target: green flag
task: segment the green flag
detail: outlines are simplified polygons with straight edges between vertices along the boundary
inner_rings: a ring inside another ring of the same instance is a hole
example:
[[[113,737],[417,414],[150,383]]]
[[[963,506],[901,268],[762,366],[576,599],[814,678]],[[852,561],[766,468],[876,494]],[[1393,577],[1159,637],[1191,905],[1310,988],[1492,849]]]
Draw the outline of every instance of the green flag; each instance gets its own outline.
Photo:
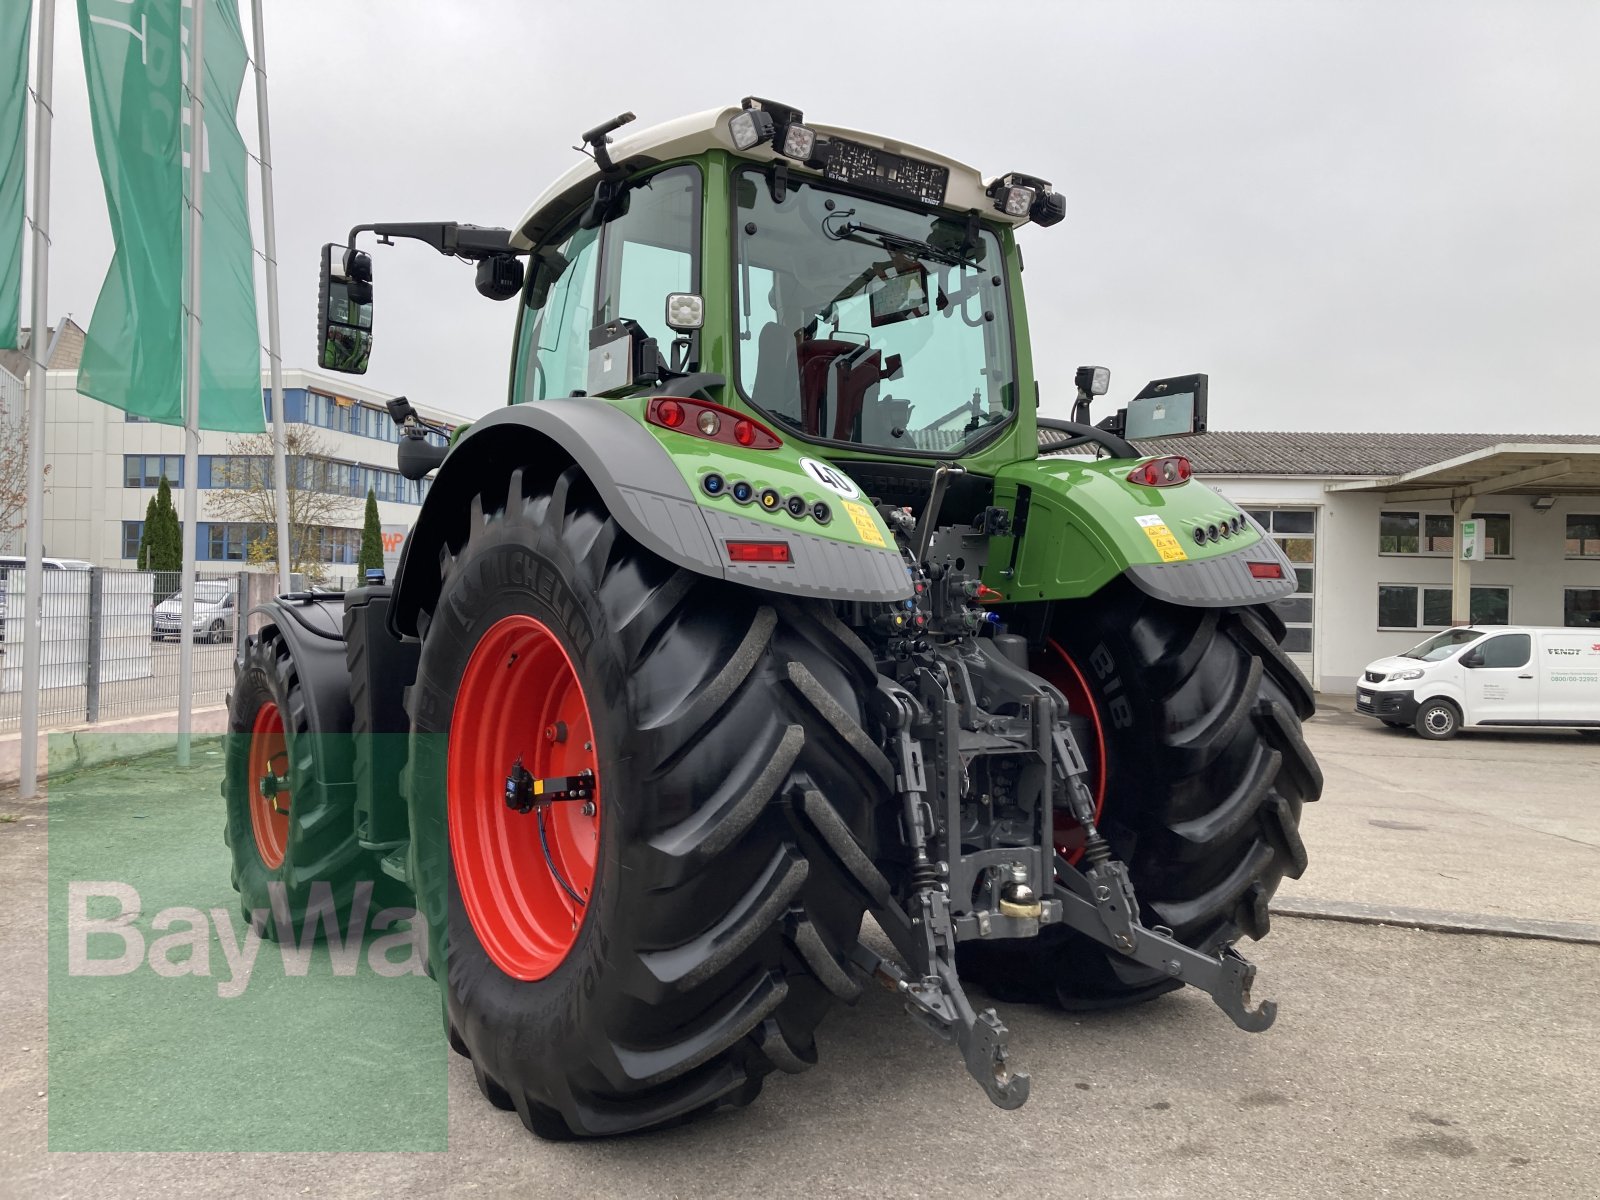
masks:
[[[182,424],[187,243],[186,168],[189,160],[183,80],[187,51],[180,44],[179,0],[77,0],[95,143],[116,247],[89,326],[79,377],[79,392],[161,423]],[[201,428],[244,432],[264,429],[248,209],[245,149],[237,130],[236,106],[246,60],[235,0],[208,0],[206,31],[206,135],[199,158],[206,172],[202,255]]]
[[[235,432],[259,432],[265,430],[259,329],[254,288],[254,257],[249,213],[247,151],[237,126],[237,106],[248,60],[236,0],[213,0],[207,11],[204,33],[206,131],[201,306],[203,320],[201,362],[202,378],[200,420],[202,428]]]
[[[172,0],[77,0],[79,22],[94,139],[113,232],[115,252],[90,320],[78,378],[78,391],[116,407],[168,424],[182,424],[184,249],[182,154],[183,95],[178,1]]]
[[[0,0],[0,80],[10,79],[12,83],[0,83],[0,349],[17,349],[21,309],[21,285],[24,237],[24,200],[26,169],[26,115],[28,84],[27,62],[32,8],[31,0]]]

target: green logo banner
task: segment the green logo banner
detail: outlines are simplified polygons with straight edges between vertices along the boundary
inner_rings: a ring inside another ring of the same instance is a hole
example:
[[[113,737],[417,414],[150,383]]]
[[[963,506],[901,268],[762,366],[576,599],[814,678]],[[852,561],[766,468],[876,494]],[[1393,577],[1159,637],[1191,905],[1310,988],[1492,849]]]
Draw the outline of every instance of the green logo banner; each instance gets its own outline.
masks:
[[[185,172],[189,161],[183,80],[187,67],[178,0],[77,0],[95,142],[116,248],[90,322],[79,378],[79,392],[160,423],[183,424],[186,242]],[[206,135],[199,158],[206,173],[202,295],[202,349],[201,428],[235,431],[264,429],[247,194],[246,154],[236,126],[236,107],[246,59],[235,0],[210,0],[206,30]]]
[[[29,45],[32,3],[20,0],[0,4],[0,80],[8,79],[12,82],[0,84],[0,349],[17,349],[20,321],[23,248],[28,80],[27,61]]]
[[[254,257],[249,213],[247,151],[237,125],[237,107],[248,60],[236,0],[211,0],[204,31],[206,132],[201,307],[203,323],[201,362],[201,428],[234,432],[259,432],[265,429],[262,393],[260,340],[254,284]]]

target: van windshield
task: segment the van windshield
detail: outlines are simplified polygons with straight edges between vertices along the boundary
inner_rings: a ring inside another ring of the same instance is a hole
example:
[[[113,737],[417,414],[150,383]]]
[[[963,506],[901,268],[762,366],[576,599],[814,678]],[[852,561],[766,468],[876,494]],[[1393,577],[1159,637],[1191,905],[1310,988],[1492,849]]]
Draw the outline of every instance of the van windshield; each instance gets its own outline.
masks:
[[[1405,652],[1402,657],[1431,662],[1436,662],[1448,658],[1460,648],[1485,636],[1484,632],[1470,629],[1459,628],[1444,631]]]

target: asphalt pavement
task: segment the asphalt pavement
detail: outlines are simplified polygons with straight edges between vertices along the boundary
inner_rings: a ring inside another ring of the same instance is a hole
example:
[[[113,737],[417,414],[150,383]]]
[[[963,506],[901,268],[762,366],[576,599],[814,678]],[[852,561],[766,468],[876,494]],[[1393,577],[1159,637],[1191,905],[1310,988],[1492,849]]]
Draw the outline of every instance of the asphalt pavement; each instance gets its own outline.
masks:
[[[1,798],[0,834],[0,1196],[521,1194],[581,1197],[1101,1195],[1150,1197],[1589,1196],[1600,1178],[1600,947],[1588,943],[1413,930],[1276,915],[1268,939],[1241,947],[1261,967],[1255,996],[1280,1001],[1277,1025],[1260,1036],[1240,1033],[1199,992],[1183,991],[1129,1012],[1077,1015],[1004,1004],[1017,1065],[1033,1075],[1031,1101],[1011,1114],[991,1107],[950,1050],[917,1027],[878,989],[823,1025],[818,1066],[798,1076],[774,1076],[755,1105],[671,1131],[597,1143],[543,1144],[480,1097],[467,1062],[440,1049],[436,1026],[414,1033],[368,1020],[364,1044],[343,1047],[382,1077],[386,1062],[439,1061],[447,1104],[440,1150],[405,1153],[77,1153],[46,1150],[76,1097],[58,1095],[46,1073],[46,866],[43,806]],[[1328,711],[1307,729],[1329,778],[1324,800],[1304,820],[1312,870],[1282,893],[1299,908],[1358,902],[1484,917],[1584,923],[1600,919],[1596,786],[1600,747],[1556,735],[1424,743]],[[158,773],[183,794],[171,814],[206,827],[182,853],[207,903],[227,895],[227,862],[218,834],[215,758],[188,777],[133,767],[123,782]],[[356,978],[302,1005],[314,1014],[378,999],[427,1007],[432,983]],[[150,1097],[185,1066],[159,1057],[147,1067]],[[135,831],[119,843],[133,879],[142,845]],[[246,1094],[253,1081],[244,1069],[222,1082]]]

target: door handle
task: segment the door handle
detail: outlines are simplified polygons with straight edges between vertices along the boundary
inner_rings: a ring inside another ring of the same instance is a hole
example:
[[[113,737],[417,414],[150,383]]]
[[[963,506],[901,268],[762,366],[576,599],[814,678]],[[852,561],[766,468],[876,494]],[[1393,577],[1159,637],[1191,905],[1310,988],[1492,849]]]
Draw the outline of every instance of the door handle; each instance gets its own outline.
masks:
[[[1535,677],[1531,674],[1520,674],[1517,678],[1524,680],[1530,680]]]

